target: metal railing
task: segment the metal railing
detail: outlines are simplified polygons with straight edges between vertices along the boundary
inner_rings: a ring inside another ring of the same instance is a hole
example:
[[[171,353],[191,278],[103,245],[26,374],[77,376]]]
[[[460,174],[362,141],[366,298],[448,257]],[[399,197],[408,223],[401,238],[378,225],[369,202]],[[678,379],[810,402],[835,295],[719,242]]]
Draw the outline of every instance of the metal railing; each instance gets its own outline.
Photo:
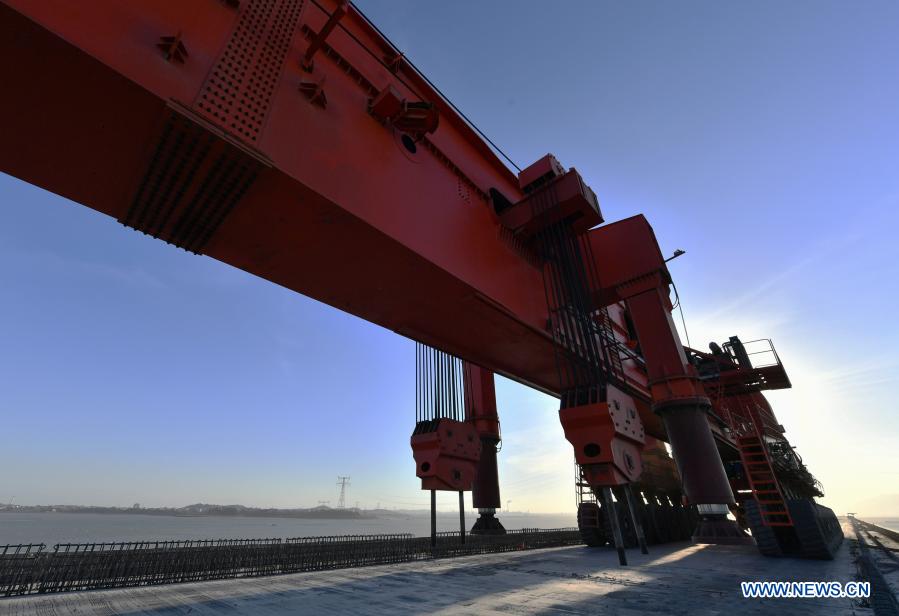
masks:
[[[771,339],[757,339],[740,343],[744,349],[747,357],[751,359],[751,368],[764,368],[774,366],[781,365],[781,361]],[[724,350],[734,361],[738,360],[738,356],[733,342],[727,342],[722,345]],[[746,368],[750,368],[750,366],[740,366]]]
[[[432,548],[429,537],[414,537],[409,534],[359,535],[278,539],[259,539],[57,544],[51,552],[42,544],[0,545],[0,596],[7,596],[139,586],[270,575],[376,565],[461,556],[574,545],[583,543],[576,528],[557,529],[526,529],[509,531],[504,535],[467,535],[463,544],[458,533],[438,533],[436,546]]]

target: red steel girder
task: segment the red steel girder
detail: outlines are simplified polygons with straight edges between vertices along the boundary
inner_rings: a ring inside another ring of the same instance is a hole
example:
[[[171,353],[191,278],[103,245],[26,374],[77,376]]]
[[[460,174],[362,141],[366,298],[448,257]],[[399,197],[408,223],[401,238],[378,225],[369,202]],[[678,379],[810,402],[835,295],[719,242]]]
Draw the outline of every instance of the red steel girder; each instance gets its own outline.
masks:
[[[9,95],[0,98],[0,111],[7,120],[0,146],[0,170],[85,205],[174,244],[214,258],[546,392],[557,393],[558,380],[540,269],[522,242],[502,226],[489,201],[492,188],[514,203],[523,197],[516,178],[458,113],[405,62],[388,62],[398,54],[352,6],[318,46],[311,74],[301,68],[301,60],[339,3],[296,0],[244,0],[236,10],[230,3],[177,3],[160,0],[71,2],[8,0],[0,5],[0,77]],[[406,101],[433,104],[441,119],[435,132],[413,139],[369,113],[370,100],[389,85]],[[188,53],[172,63],[156,44],[173,35]],[[665,437],[659,419],[641,404],[641,416],[649,435]],[[303,83],[318,87],[311,99],[300,91]]]

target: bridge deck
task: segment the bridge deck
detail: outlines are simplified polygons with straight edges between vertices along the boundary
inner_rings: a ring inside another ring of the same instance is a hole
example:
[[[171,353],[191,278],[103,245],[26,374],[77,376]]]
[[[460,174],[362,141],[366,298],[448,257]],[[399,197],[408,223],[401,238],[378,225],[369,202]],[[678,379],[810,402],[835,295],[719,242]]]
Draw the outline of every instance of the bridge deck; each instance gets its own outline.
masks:
[[[648,556],[629,550],[630,567],[619,568],[614,551],[572,547],[270,577],[24,597],[0,600],[0,613],[21,616],[41,614],[213,615],[226,613],[267,615],[344,613],[367,614],[427,613],[484,614],[691,614],[758,614],[787,609],[791,614],[853,614],[851,599],[743,599],[739,583],[746,580],[852,581],[857,574],[848,540],[833,562],[762,558],[753,548],[730,546],[698,546],[681,543],[655,547]]]

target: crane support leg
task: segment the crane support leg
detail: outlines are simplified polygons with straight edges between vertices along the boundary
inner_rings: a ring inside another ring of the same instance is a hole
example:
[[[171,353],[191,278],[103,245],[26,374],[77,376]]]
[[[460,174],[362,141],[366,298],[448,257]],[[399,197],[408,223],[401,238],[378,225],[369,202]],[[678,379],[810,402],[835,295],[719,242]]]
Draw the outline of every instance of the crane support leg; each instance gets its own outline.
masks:
[[[459,497],[459,505],[460,527],[460,541],[463,545],[465,542],[465,538],[466,530],[465,530],[464,491],[459,491],[458,495]]]
[[[692,540],[698,543],[751,543],[752,539],[742,532],[726,515],[730,506],[736,503],[708,422],[708,415],[711,405],[698,379],[691,371],[671,317],[668,299],[659,285],[627,298],[626,302],[646,359],[653,400],[653,410],[662,418],[687,498],[700,509],[700,521]]]
[[[595,294],[595,303],[600,306],[619,301],[624,301],[633,324],[646,364],[652,402],[652,410],[662,419],[687,498],[700,509],[701,517],[693,541],[707,543],[751,543],[752,539],[726,517],[726,513],[735,500],[710,428],[707,415],[711,405],[696,371],[689,363],[671,316],[672,305],[668,296],[671,279],[652,229],[641,215],[589,231],[592,253],[600,284]],[[616,258],[619,254],[629,254],[628,260]]]
[[[634,529],[639,546],[642,554],[648,554],[647,544],[644,532],[638,512],[636,499],[635,499],[632,488],[630,484],[626,484],[622,487],[631,518],[631,522]]]
[[[431,495],[430,514],[430,521],[431,525],[430,532],[430,543],[432,548],[436,548],[437,540],[436,508],[436,490],[433,489],[429,491]]]
[[[473,423],[481,441],[481,454],[473,487],[472,501],[474,508],[478,509],[479,515],[471,530],[471,534],[505,534],[505,529],[496,517],[496,511],[501,505],[498,477],[497,451],[500,440],[500,434],[495,392],[494,374],[490,371],[466,362],[464,372],[468,419]]]
[[[625,551],[624,542],[612,494],[611,487],[602,487],[600,492],[603,503],[603,509],[607,517],[607,522],[611,531],[613,543],[618,555],[620,565],[624,566],[628,565]]]

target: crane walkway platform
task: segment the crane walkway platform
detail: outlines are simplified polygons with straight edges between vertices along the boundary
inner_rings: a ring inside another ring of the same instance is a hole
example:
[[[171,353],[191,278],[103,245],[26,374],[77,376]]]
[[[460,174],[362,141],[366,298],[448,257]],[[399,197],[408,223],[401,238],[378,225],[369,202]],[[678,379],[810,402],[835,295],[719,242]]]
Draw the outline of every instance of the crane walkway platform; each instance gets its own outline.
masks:
[[[28,596],[0,599],[0,614],[20,616],[45,615],[107,615],[152,616],[242,614],[277,616],[289,614],[586,614],[729,615],[774,613],[844,615],[873,613],[853,599],[743,599],[740,586],[741,581],[853,581],[857,579],[853,534],[847,524],[847,538],[833,562],[762,557],[753,547],[674,544],[653,547],[649,556],[629,549],[630,567],[619,567],[614,550],[566,547],[297,574],[146,587]]]

